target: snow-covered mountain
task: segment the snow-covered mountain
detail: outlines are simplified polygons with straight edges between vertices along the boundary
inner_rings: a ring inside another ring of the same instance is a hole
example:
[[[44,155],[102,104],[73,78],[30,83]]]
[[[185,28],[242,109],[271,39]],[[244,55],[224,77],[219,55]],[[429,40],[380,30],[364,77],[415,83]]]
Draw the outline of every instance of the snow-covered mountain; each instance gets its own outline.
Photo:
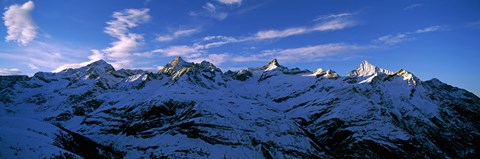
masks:
[[[0,158],[59,158],[63,157],[80,158],[176,158],[480,158],[480,98],[469,92],[443,83],[437,79],[423,81],[404,69],[394,72],[379,68],[364,61],[346,76],[341,76],[332,70],[317,69],[313,71],[284,67],[275,59],[262,67],[224,72],[209,62],[191,63],[177,57],[157,73],[138,70],[116,70],[102,59],[79,69],[67,69],[57,73],[38,72],[33,77],[23,76],[0,76]]]

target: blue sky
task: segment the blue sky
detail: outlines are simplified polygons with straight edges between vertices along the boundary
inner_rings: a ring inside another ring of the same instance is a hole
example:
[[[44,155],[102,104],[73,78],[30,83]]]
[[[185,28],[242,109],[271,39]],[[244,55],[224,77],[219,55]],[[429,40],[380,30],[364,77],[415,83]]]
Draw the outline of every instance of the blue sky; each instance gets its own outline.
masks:
[[[309,1],[237,0],[210,0],[206,1],[166,0],[159,1],[151,0],[92,0],[70,1],[38,0],[31,1],[19,0],[1,0],[3,25],[0,26],[0,37],[5,37],[0,43],[0,74],[24,74],[31,75],[39,71],[58,71],[64,68],[80,67],[99,59],[104,59],[118,68],[132,68],[156,71],[176,56],[181,56],[188,61],[210,61],[224,70],[260,66],[276,57],[282,65],[313,70],[317,68],[332,69],[343,75],[358,66],[362,60],[367,60],[377,66],[394,71],[404,68],[424,80],[435,78],[455,86],[480,94],[480,61],[480,2],[475,0],[467,1],[426,0],[422,1],[333,1],[313,0]]]

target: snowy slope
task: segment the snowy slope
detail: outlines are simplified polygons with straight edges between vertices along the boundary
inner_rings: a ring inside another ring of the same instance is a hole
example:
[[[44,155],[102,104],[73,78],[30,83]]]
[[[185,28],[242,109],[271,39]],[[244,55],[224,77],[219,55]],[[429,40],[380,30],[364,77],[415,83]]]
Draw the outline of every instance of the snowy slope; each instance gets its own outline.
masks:
[[[30,158],[29,156],[59,156],[115,158],[165,157],[170,158],[364,158],[478,158],[480,153],[480,99],[471,93],[435,80],[422,81],[411,73],[403,69],[393,72],[377,67],[364,61],[344,78],[332,70],[317,69],[313,71],[284,67],[275,59],[262,67],[224,72],[209,62],[191,63],[177,57],[156,73],[136,70],[116,70],[103,60],[98,61],[78,69],[68,69],[58,73],[39,72],[32,77],[20,76],[0,76],[0,110],[1,146],[0,155],[9,157]],[[35,142],[24,140],[33,138]]]

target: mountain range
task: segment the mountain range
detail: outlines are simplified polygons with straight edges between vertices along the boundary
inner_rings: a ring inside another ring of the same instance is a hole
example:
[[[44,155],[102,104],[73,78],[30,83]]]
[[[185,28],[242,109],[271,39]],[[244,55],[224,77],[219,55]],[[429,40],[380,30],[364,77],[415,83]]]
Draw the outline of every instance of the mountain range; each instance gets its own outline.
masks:
[[[403,69],[394,72],[377,67],[365,61],[345,76],[341,76],[334,71],[320,68],[313,71],[297,68],[287,68],[274,59],[264,66],[224,72],[208,61],[198,63],[186,62],[180,57],[176,57],[157,72],[124,69],[116,70],[107,62],[100,60],[78,69],[66,69],[57,73],[39,72],[32,76],[0,76],[0,158],[292,158],[480,158],[480,98],[465,90],[444,83],[437,79],[422,81],[413,74]]]

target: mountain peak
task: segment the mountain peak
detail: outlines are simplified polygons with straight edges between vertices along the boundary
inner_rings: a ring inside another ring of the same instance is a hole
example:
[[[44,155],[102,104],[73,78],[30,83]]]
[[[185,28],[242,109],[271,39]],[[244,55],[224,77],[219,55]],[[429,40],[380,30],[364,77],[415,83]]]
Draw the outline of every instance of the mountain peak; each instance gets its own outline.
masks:
[[[378,67],[372,64],[365,60],[363,60],[357,68],[348,73],[348,76],[360,77],[371,76],[377,74],[393,74],[393,72]]]
[[[171,65],[175,67],[176,66],[181,65],[185,63],[188,63],[182,59],[184,58],[179,57],[181,56],[176,56],[170,63]]]
[[[395,73],[395,74],[403,77],[403,79],[408,81],[410,85],[411,84],[416,84],[420,81],[416,76],[409,72],[404,69],[400,69],[400,70]]]
[[[88,66],[96,66],[107,65],[111,65],[109,64],[105,61],[102,59],[99,60],[95,61],[87,65]]]
[[[361,64],[359,65],[362,66],[374,66],[371,64],[366,60],[362,60]]]
[[[285,67],[280,65],[278,62],[279,61],[275,58],[268,63],[268,64],[263,66],[262,68],[267,71],[268,71],[278,68],[285,68]]]
[[[98,70],[100,72],[106,72],[113,71],[115,70],[113,66],[102,59],[101,59],[99,60],[98,60],[89,64],[87,64],[89,65],[82,67],[87,69],[87,71],[93,69]]]

